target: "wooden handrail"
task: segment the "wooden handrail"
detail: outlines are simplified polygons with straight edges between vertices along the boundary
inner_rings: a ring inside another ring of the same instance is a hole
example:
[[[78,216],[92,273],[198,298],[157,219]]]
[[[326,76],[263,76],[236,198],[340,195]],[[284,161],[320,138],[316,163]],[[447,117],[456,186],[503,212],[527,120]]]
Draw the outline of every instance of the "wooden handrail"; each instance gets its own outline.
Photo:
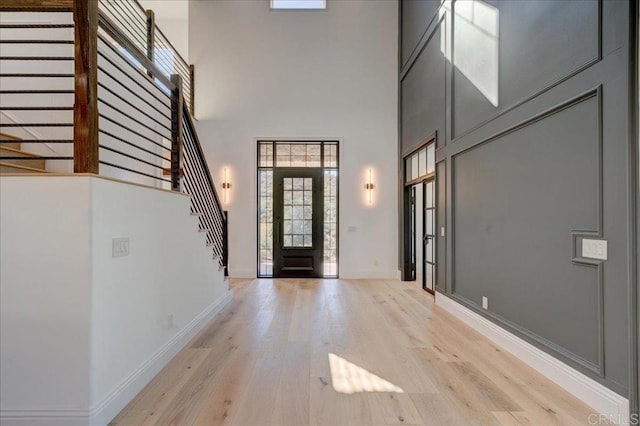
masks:
[[[99,173],[98,107],[98,97],[97,78],[98,68],[97,49],[98,5],[96,0],[74,0],[73,5],[75,40],[75,93],[74,116],[74,173]]]
[[[0,3],[0,11],[18,11],[22,10],[29,11],[48,11],[53,12],[58,11],[62,12],[66,11],[69,12],[73,11],[74,4],[74,0],[3,0]]]

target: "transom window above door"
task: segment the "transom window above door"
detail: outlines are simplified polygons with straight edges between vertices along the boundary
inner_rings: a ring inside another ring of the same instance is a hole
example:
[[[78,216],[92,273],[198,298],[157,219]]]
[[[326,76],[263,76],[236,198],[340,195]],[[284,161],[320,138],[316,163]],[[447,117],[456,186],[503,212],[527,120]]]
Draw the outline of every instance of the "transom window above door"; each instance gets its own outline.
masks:
[[[338,168],[338,146],[336,142],[309,143],[283,142],[265,142],[261,141],[259,145],[258,164],[259,167],[313,167],[334,168]]]

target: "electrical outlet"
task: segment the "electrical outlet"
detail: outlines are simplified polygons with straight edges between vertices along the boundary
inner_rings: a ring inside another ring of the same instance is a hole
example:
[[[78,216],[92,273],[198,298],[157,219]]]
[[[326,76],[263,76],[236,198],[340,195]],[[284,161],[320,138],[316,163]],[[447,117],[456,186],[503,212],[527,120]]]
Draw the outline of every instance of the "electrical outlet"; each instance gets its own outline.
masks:
[[[347,231],[350,232],[355,232],[357,231],[357,227],[352,225],[350,226],[348,226]]]
[[[488,309],[488,304],[489,302],[487,297],[483,296],[482,299],[482,305],[483,309]]]
[[[112,240],[112,258],[120,257],[129,256],[130,250],[130,242],[129,237],[114,237]]]
[[[582,256],[588,258],[603,260],[607,260],[608,255],[607,250],[608,249],[606,240],[582,239]]]

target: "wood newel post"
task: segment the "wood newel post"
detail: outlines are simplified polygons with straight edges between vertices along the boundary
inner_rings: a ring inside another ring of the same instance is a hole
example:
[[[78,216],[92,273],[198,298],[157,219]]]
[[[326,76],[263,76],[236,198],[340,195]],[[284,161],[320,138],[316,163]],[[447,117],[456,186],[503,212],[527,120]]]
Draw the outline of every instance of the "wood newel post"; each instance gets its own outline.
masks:
[[[171,101],[172,107],[172,141],[171,164],[171,172],[172,190],[180,191],[180,179],[181,157],[183,138],[182,133],[183,111],[183,102],[184,104],[182,85],[182,80],[181,76],[177,74],[172,74],[171,80],[175,87],[172,93]]]
[[[97,54],[98,0],[73,0],[73,7],[75,42],[75,91],[74,114],[74,173],[99,173],[98,107],[97,100]]]
[[[190,94],[190,112],[192,117],[195,117],[194,110],[195,112],[195,68],[193,64],[189,64],[190,77],[190,89],[191,87]]]
[[[150,61],[154,63],[154,57],[155,35],[155,15],[153,10],[146,10],[147,20],[147,56]]]

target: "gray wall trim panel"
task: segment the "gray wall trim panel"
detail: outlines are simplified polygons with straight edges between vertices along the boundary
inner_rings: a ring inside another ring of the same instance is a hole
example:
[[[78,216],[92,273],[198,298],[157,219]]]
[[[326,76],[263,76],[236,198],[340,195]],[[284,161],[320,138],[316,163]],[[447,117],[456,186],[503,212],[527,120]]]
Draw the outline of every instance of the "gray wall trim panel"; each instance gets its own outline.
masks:
[[[462,138],[470,134],[489,123],[516,108],[551,90],[557,86],[579,74],[602,60],[603,56],[602,27],[602,0],[598,0],[598,10],[597,29],[598,33],[597,54],[580,66],[577,67],[558,79],[543,87],[542,89],[535,91],[521,100],[514,103],[487,119],[458,134],[455,131],[455,88],[453,75],[451,78],[451,92],[448,114],[451,118],[449,130],[451,137],[448,142],[453,143]],[[451,56],[454,57],[455,41],[454,21],[452,18],[451,27],[451,47],[452,51]],[[455,0],[452,5],[452,13],[455,14]],[[455,67],[451,67],[451,73],[452,75]]]
[[[436,19],[440,12],[440,10],[444,4],[445,0],[442,0],[435,13],[431,18],[423,34],[417,44],[413,48],[412,52],[404,63],[402,61],[402,42],[400,42],[400,81],[404,78],[417,59],[427,43],[435,31],[439,23],[434,26],[434,21],[440,21]],[[402,13],[398,14],[401,18]],[[402,26],[398,27],[401,29]],[[402,34],[401,30],[400,34]]]
[[[471,149],[476,145],[483,143],[500,133],[504,132],[505,128],[513,128],[512,122],[525,123],[546,111],[552,110],[569,99],[574,99],[594,91],[594,87],[609,83],[609,80],[603,80],[600,76],[604,75],[609,76],[618,72],[620,64],[626,64],[626,52],[618,50],[603,61],[599,61],[572,78],[568,79],[557,85],[554,89],[540,94],[526,103],[497,116],[489,122],[472,132],[456,138],[455,143],[451,143],[436,151],[436,161],[440,161],[449,156],[455,156],[462,152]]]
[[[546,339],[531,332],[525,328],[515,323],[492,312],[484,310],[478,308],[477,304],[458,294],[448,294],[446,295],[466,307],[499,325],[537,347],[584,372],[588,371],[595,372],[599,370],[598,367],[592,364],[560,346]],[[626,389],[615,383],[608,383],[608,387],[622,395],[626,395]],[[598,382],[604,382],[601,378]]]
[[[449,219],[450,226],[449,233],[452,247],[449,253],[450,259],[450,269],[447,275],[451,276],[449,287],[450,295],[470,308],[503,324],[521,335],[526,336],[527,340],[536,342],[537,346],[542,347],[596,374],[604,379],[604,343],[603,262],[584,258],[577,254],[576,242],[583,237],[592,237],[602,238],[603,197],[602,192],[603,185],[602,162],[602,87],[599,86],[563,102],[530,118],[497,133],[452,156],[452,162],[450,178],[450,195],[452,216],[456,208],[454,204],[456,185],[456,158],[470,151],[541,121],[551,116],[595,97],[598,105],[598,134],[597,141],[598,145],[597,196],[597,230],[571,230],[572,250],[571,255],[572,263],[577,265],[597,269],[597,290],[598,310],[597,314],[598,330],[598,363],[592,363],[567,349],[544,338],[496,314],[478,309],[477,305],[456,292],[455,281],[455,237],[456,227],[453,218]]]
[[[629,9],[630,20],[629,39],[629,89],[630,93],[629,106],[629,155],[630,185],[629,192],[630,200],[629,205],[630,223],[630,250],[629,274],[630,278],[629,291],[630,317],[639,321],[630,321],[629,331],[630,347],[629,361],[630,381],[629,391],[630,413],[637,416],[640,408],[639,376],[640,372],[639,350],[640,340],[638,334],[640,326],[639,304],[640,288],[640,275],[638,270],[640,261],[640,151],[639,128],[640,124],[639,87],[639,65],[638,50],[640,46],[639,32],[640,16],[638,8],[638,2],[631,2]]]
[[[529,2],[485,0],[484,5],[499,9],[499,28],[500,42],[494,48],[491,40],[475,39],[462,20],[451,17],[456,1],[426,7],[409,6],[424,16],[407,16],[411,26],[404,48],[409,49],[424,28],[424,34],[399,67],[399,93],[409,97],[400,106],[400,123],[407,118],[406,138],[399,140],[399,158],[436,131],[437,233],[444,224],[447,237],[438,238],[436,289],[563,361],[630,400],[631,413],[637,413],[640,399],[638,390],[640,307],[638,263],[640,240],[640,149],[638,139],[638,4],[636,0],[616,1],[564,2],[557,7],[545,2]],[[449,58],[455,57],[454,31],[458,31],[458,55],[469,50],[491,53],[498,49],[501,64],[512,62],[499,72],[499,108],[496,93],[485,95],[463,71],[464,60],[457,71]],[[582,238],[605,239],[609,242],[609,259],[603,262],[581,256]],[[480,308],[481,295],[489,295],[491,311]],[[549,30],[545,34],[535,33],[536,25]],[[444,41],[445,52],[433,40]],[[576,109],[551,117],[576,105]],[[433,77],[422,76],[426,69]]]

